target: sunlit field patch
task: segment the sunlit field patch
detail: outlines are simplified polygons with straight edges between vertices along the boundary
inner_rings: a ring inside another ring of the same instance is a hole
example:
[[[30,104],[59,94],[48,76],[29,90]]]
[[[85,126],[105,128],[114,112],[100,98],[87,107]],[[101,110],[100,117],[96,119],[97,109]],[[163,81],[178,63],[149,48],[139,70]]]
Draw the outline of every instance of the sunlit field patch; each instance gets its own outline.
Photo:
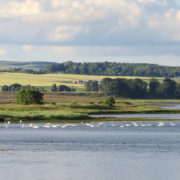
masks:
[[[23,85],[40,86],[51,86],[52,84],[63,85],[61,84],[66,85],[77,88],[82,88],[85,86],[82,84],[75,84],[71,83],[74,81],[83,80],[102,80],[102,79],[107,77],[110,78],[125,78],[130,79],[139,78],[147,81],[152,77],[141,77],[123,76],[105,76],[85,75],[67,74],[34,74],[16,73],[10,73],[6,72],[4,73],[0,73],[0,86],[13,84],[14,83],[18,83]],[[158,79],[163,79],[161,78],[160,78]]]

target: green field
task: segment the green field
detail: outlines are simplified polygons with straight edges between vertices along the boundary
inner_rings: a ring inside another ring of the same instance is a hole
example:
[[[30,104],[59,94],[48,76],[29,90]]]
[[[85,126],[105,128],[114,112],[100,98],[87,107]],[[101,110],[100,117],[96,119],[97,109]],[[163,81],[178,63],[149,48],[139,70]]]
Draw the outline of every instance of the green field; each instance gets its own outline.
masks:
[[[102,80],[102,79],[107,77],[112,78],[125,78],[129,79],[140,78],[146,81],[147,81],[151,78],[149,77],[141,77],[123,76],[99,76],[85,75],[67,74],[32,74],[18,73],[14,73],[2,72],[4,73],[0,73],[0,86],[6,85],[10,85],[14,83],[18,83],[24,85],[38,86],[45,87],[50,86],[53,84],[62,85],[67,85],[71,87],[73,87],[77,89],[83,89],[84,87],[84,85],[80,84],[73,84],[72,81],[85,80]],[[157,78],[160,80],[162,80],[162,78]]]

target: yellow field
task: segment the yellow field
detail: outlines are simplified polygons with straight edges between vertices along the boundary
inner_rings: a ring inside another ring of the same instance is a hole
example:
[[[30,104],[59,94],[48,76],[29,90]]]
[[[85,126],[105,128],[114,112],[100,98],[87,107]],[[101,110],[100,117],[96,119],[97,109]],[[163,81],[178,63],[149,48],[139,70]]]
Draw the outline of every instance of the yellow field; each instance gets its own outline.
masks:
[[[87,75],[83,75],[65,74],[34,74],[16,73],[10,73],[6,72],[4,73],[0,73],[0,86],[5,85],[9,85],[14,83],[18,83],[23,85],[40,86],[51,86],[52,84],[63,85],[61,84],[67,85],[72,87],[74,87],[72,86],[81,88],[85,85],[77,84],[73,84],[72,81],[83,80],[100,80],[106,77],[113,78],[125,78],[129,79],[140,78],[144,80],[148,80],[151,78],[149,77],[141,77],[123,76],[101,76]]]

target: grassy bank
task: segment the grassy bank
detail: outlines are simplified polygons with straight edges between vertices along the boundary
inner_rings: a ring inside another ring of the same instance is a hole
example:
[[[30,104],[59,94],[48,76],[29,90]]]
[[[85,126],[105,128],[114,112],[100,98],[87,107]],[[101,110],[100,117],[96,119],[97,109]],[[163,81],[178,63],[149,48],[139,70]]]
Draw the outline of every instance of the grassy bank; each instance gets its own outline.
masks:
[[[160,107],[168,104],[175,104],[179,103],[180,105],[180,100],[143,100],[121,99],[116,99],[116,104],[114,108],[107,107],[104,103],[104,97],[84,96],[74,96],[70,95],[70,96],[66,95],[62,96],[60,94],[56,94],[46,93],[45,96],[45,104],[41,105],[16,105],[15,100],[10,102],[12,103],[5,102],[4,103],[0,97],[0,116],[6,120],[4,121],[18,122],[21,120],[24,122],[75,122],[104,121],[102,120],[110,121],[114,120],[122,121],[127,120],[125,121],[132,120],[151,120],[148,118],[116,118],[91,118],[87,115],[94,114],[150,114],[161,113],[165,114],[174,113],[180,113],[180,109],[165,109]],[[6,99],[8,94],[5,94],[2,98]],[[11,94],[11,98],[15,98],[15,95]]]

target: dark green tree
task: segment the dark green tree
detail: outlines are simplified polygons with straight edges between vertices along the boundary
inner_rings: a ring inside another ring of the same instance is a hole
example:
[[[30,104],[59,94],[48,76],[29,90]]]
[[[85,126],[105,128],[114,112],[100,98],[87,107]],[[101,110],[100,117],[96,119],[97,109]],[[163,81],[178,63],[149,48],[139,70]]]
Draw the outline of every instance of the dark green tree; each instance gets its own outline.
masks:
[[[85,85],[86,91],[98,91],[99,89],[98,81],[88,81],[90,82],[86,82]]]
[[[103,93],[104,92],[105,95],[108,95],[109,93],[109,83],[113,80],[110,78],[105,78],[101,81],[100,85],[100,89]]]
[[[13,85],[12,83],[9,87],[9,91],[19,91],[21,88],[21,84],[15,83]]]
[[[23,105],[32,104],[42,104],[43,102],[43,93],[40,92],[36,90],[30,89],[21,89],[18,93],[16,97],[16,102],[19,104],[25,104]]]
[[[65,85],[61,85],[58,87],[58,91],[71,91],[71,88]]]
[[[110,107],[114,107],[113,106],[115,103],[115,98],[111,96],[108,96],[105,101],[105,104]]]
[[[3,85],[1,89],[3,91],[9,91],[9,86],[5,85]]]
[[[85,82],[85,87],[86,91],[91,91],[91,83],[89,82]]]
[[[176,98],[180,98],[180,83],[177,83],[175,92],[176,94]]]
[[[56,84],[53,84],[51,88],[51,91],[57,91],[57,87]]]
[[[125,79],[117,78],[119,79],[113,79],[106,88],[106,93],[107,95],[111,95],[117,97],[128,97],[129,92],[128,81]]]
[[[147,83],[140,79],[136,78],[137,79],[129,80],[129,85],[130,91],[129,96],[133,98],[142,98],[146,97],[147,89]]]
[[[150,96],[155,98],[156,97],[158,96],[158,89],[160,85],[159,81],[156,79],[155,78],[151,78],[149,84],[149,94]]]
[[[169,78],[165,78],[163,81],[163,83],[161,83],[158,89],[158,92],[162,98],[171,98],[175,97],[176,86],[176,82],[173,80]]]

